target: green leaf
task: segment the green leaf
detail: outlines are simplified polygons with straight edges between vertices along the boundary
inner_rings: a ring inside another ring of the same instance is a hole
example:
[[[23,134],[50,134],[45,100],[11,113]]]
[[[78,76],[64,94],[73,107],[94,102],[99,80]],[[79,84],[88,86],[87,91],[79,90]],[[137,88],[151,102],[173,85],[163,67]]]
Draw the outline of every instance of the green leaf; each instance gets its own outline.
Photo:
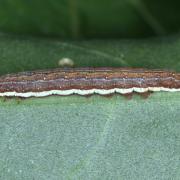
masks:
[[[166,69],[180,71],[180,50],[179,52],[180,44],[180,35],[171,36],[162,38],[151,38],[139,40],[105,40],[73,41],[69,41],[46,38],[35,38],[20,36],[15,36],[0,34],[0,74],[30,70],[52,68],[57,68],[59,60],[63,58],[71,58],[74,62],[76,67],[88,66],[95,67],[103,66],[124,67],[138,67]]]
[[[144,99],[135,94],[131,100],[119,95],[115,95],[111,98],[94,95],[88,98],[74,95],[65,97],[55,96],[40,98],[19,99],[15,98],[0,98],[0,179],[12,180],[29,179],[123,179],[130,179],[134,180],[145,179],[169,179],[178,180],[180,176],[180,164],[179,160],[180,154],[180,93],[161,92],[151,94],[149,98]],[[58,60],[64,57],[72,58],[76,66],[118,66],[141,67],[174,69],[180,72],[180,65],[179,61],[180,51],[179,52],[180,40],[179,35],[162,38],[155,38],[143,40],[110,40],[72,41],[65,41],[46,38],[37,38],[13,36],[1,34],[0,39],[0,73],[15,72],[25,70],[31,70],[58,67]]]

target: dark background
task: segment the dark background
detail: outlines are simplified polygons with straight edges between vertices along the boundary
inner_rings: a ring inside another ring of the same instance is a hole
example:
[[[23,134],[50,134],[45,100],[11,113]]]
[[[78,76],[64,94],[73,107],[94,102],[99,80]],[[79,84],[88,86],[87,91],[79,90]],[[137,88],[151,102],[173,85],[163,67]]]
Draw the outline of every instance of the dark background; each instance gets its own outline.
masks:
[[[0,0],[0,31],[22,34],[28,34],[42,36],[52,36],[71,39],[104,38],[135,38],[162,35],[178,32],[180,27],[180,0],[104,0]]]

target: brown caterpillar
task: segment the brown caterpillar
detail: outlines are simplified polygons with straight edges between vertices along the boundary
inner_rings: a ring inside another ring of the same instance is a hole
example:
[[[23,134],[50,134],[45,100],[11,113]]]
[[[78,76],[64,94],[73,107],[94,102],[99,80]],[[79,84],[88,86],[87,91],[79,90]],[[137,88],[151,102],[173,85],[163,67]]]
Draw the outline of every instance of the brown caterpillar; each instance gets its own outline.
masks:
[[[7,96],[30,97],[40,97],[52,95],[69,95],[73,94],[86,95],[96,94],[105,95],[114,94],[112,93],[128,94],[134,92],[141,93],[159,91],[177,92],[178,90],[180,93],[180,73],[171,72],[167,71],[155,70],[138,69],[126,68],[69,68],[65,69],[61,67],[60,69],[48,70],[35,71],[29,72],[24,72],[16,74],[12,74],[3,76],[0,76],[0,96]]]

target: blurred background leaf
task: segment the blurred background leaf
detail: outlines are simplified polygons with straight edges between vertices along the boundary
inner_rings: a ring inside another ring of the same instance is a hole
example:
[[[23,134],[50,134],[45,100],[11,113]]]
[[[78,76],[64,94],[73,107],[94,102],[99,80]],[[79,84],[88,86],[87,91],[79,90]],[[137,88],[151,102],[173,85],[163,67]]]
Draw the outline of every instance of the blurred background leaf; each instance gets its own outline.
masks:
[[[57,36],[64,38],[107,38],[130,37],[141,37],[157,35],[166,35],[166,34],[179,31],[180,25],[180,1],[176,0],[155,0],[100,0],[29,0],[0,0],[0,26],[1,30],[9,32],[38,35]]]

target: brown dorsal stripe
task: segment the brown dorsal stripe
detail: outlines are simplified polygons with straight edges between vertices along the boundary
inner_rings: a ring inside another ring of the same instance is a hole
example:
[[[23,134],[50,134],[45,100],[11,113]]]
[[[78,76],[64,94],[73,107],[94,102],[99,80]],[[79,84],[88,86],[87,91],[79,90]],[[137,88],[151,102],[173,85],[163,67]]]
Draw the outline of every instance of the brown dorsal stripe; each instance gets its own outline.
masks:
[[[122,93],[128,93],[131,91],[141,92],[162,90],[167,91],[180,91],[180,73],[172,72],[168,71],[154,70],[139,69],[123,68],[70,68],[66,69],[60,68],[61,69],[47,70],[36,71],[28,72],[24,72],[16,74],[5,75],[0,77],[0,96],[22,96],[26,97],[27,96],[43,96],[43,92],[47,92],[44,95],[59,94],[59,95],[78,94],[85,94],[85,95],[94,93],[103,94],[108,94],[116,92]]]

